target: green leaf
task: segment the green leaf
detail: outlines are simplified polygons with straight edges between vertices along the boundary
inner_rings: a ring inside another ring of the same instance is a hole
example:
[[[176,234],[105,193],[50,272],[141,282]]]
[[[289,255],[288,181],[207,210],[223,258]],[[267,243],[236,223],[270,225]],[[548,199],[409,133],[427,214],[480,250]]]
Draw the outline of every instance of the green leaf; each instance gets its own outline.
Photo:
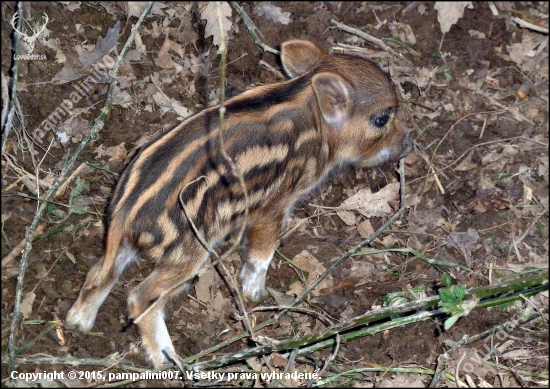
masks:
[[[452,316],[445,321],[444,324],[444,328],[446,331],[450,329],[456,322],[460,317],[459,315],[454,315],[456,316]]]
[[[443,281],[446,287],[449,288],[451,287],[452,283],[452,281],[450,275],[448,273],[444,273],[443,276]]]
[[[464,285],[456,285],[454,288],[454,294],[459,301],[462,302],[466,294],[466,286]]]
[[[61,218],[65,216],[65,213],[57,208],[54,204],[49,203],[47,206],[47,212],[51,215],[53,215]]]

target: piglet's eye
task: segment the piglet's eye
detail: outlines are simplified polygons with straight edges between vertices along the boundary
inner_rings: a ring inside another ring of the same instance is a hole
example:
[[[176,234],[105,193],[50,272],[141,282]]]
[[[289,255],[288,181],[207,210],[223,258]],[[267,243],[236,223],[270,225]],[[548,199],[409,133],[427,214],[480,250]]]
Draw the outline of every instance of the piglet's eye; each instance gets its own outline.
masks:
[[[374,121],[375,126],[379,128],[381,128],[385,126],[389,120],[390,119],[390,115],[388,114],[386,114],[375,118]]]

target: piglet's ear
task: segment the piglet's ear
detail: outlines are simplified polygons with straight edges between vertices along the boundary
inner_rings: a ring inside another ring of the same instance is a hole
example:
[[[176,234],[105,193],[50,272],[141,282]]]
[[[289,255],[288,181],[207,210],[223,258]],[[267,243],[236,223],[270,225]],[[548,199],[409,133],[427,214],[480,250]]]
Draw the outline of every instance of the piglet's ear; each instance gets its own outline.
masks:
[[[296,77],[301,75],[311,68],[322,59],[326,54],[320,48],[310,41],[302,40],[291,40],[284,42],[281,46],[281,61],[287,75],[292,78]]]
[[[327,123],[335,127],[340,127],[348,121],[352,104],[351,100],[352,88],[348,82],[340,76],[334,73],[325,72],[315,75],[312,79],[312,84],[322,115]]]

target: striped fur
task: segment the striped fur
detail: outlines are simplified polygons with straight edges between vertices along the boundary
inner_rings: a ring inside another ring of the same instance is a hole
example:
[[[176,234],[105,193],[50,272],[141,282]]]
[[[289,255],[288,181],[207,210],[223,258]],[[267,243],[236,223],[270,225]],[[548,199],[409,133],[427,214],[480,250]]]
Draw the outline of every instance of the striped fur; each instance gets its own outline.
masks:
[[[327,55],[309,41],[293,40],[282,44],[282,64],[291,79],[282,83],[255,88],[227,101],[223,125],[224,148],[244,177],[249,200],[246,205],[242,187],[221,154],[219,144],[219,106],[207,109],[184,121],[146,146],[131,162],[119,179],[108,210],[108,227],[105,257],[91,268],[77,300],[67,314],[66,325],[86,332],[92,328],[98,309],[127,265],[140,255],[155,261],[156,268],[128,297],[130,317],[137,318],[156,301],[152,308],[137,322],[147,354],[155,367],[161,366],[174,351],[164,321],[164,306],[167,299],[185,291],[208,257],[206,249],[197,240],[186,217],[191,219],[206,242],[214,247],[243,223],[247,223],[247,250],[244,255],[240,278],[245,295],[256,301],[264,294],[265,275],[273,255],[281,223],[296,201],[336,169],[350,163],[371,167],[403,157],[413,148],[409,132],[397,118],[398,103],[392,82],[374,63],[362,58],[343,55]],[[248,206],[249,220],[243,220]]]

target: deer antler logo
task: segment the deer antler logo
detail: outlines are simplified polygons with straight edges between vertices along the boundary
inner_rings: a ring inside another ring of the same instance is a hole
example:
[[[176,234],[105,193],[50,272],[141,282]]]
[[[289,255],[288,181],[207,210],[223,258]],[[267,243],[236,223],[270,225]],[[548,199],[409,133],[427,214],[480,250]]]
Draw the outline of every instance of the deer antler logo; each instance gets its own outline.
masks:
[[[44,13],[44,20],[42,26],[39,22],[39,18],[35,19],[38,21],[33,25],[29,24],[26,20],[22,20],[27,24],[28,28],[34,33],[31,36],[26,33],[17,29],[15,21],[20,16],[18,10],[13,16],[11,20],[11,24],[17,34],[20,35],[24,43],[24,46],[28,54],[32,53],[34,49],[35,43],[38,37],[42,32],[45,28],[49,20],[48,15]]]

